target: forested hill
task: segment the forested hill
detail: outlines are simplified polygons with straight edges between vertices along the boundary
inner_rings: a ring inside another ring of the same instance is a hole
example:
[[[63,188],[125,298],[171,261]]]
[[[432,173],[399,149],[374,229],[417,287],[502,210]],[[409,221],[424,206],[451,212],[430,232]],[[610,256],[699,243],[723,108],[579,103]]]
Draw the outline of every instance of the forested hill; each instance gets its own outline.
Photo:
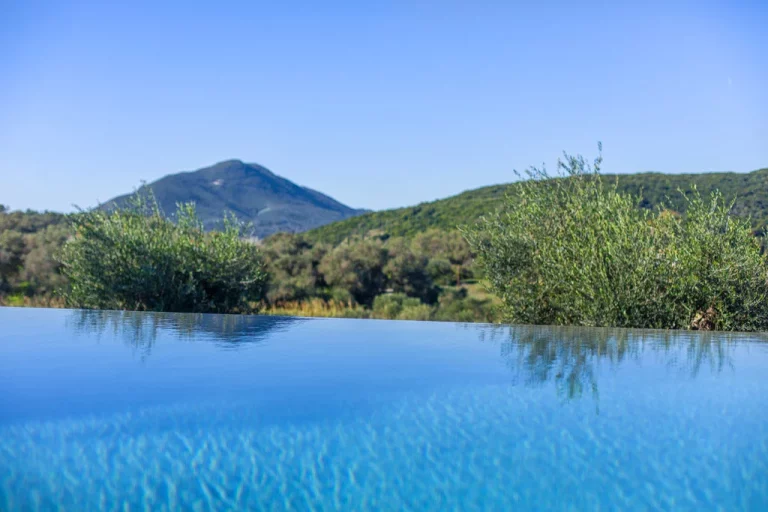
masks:
[[[430,228],[451,229],[474,222],[479,217],[496,209],[501,203],[506,193],[514,191],[515,183],[482,187],[447,198],[408,207],[369,213],[326,225],[307,232],[306,237],[311,240],[336,244],[352,235],[363,235],[372,230],[380,230],[392,236],[409,237]],[[707,195],[716,189],[720,190],[727,199],[736,199],[735,214],[752,217],[756,233],[765,228],[768,223],[768,168],[746,173],[723,173],[677,174],[644,173],[621,175],[603,175],[606,183],[618,180],[620,190],[642,195],[644,207],[652,207],[664,202],[679,211],[684,211],[685,201],[677,189],[688,190],[694,183],[702,194]]]

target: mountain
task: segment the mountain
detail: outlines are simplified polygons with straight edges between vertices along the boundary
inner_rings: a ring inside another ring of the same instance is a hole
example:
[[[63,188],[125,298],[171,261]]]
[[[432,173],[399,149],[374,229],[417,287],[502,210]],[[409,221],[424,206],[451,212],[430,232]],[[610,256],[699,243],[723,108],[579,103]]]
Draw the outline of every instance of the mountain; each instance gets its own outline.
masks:
[[[368,210],[353,209],[319,192],[296,184],[273,173],[261,165],[244,163],[238,160],[228,160],[200,170],[169,175],[145,186],[152,190],[162,210],[168,214],[175,212],[177,203],[194,202],[199,216],[208,230],[219,227],[226,212],[234,213],[240,221],[253,222],[254,236],[261,238],[280,231],[289,232],[299,232],[364,213]],[[100,206],[107,209],[124,205],[131,194],[127,194],[111,200]]]
[[[307,239],[335,244],[352,235],[363,235],[372,230],[379,230],[392,236],[408,237],[431,228],[450,229],[475,222],[480,216],[492,212],[500,206],[506,194],[514,194],[515,183],[484,187],[464,192],[455,196],[410,207],[373,212],[323,226],[306,233]],[[746,173],[659,174],[649,173],[614,175],[603,175],[604,181],[609,184],[618,179],[619,190],[643,196],[643,207],[653,207],[663,202],[678,211],[685,211],[685,201],[677,189],[688,190],[694,184],[704,196],[719,188],[728,200],[735,199],[734,214],[751,217],[757,235],[768,226],[768,168]]]

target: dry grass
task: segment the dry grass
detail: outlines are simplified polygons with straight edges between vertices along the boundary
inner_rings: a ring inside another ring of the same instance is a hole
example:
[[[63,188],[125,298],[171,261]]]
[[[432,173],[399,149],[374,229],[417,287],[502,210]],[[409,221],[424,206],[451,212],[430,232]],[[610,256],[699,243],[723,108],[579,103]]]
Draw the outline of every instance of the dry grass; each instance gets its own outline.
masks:
[[[296,316],[303,317],[326,317],[349,318],[370,318],[371,311],[355,304],[338,301],[327,301],[318,298],[305,301],[294,301],[271,305],[267,305],[260,310],[260,313],[270,315]]]
[[[26,307],[49,308],[65,308],[65,303],[64,299],[60,297],[42,296],[35,296],[31,297],[20,295],[10,295],[8,296],[0,296],[0,306],[11,307]]]

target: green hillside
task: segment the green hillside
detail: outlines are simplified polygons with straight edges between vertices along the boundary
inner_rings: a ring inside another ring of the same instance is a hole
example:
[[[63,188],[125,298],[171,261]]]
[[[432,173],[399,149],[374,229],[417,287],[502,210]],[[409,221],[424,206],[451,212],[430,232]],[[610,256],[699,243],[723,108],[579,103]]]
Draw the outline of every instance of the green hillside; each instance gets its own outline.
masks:
[[[429,228],[451,229],[474,222],[479,217],[496,209],[501,203],[506,193],[514,193],[515,183],[485,187],[464,192],[455,196],[410,207],[373,212],[325,225],[307,232],[306,237],[310,240],[335,244],[352,235],[363,235],[372,230],[380,230],[392,236],[410,237]],[[617,179],[621,190],[635,194],[641,194],[644,199],[643,206],[652,207],[667,201],[675,210],[684,210],[684,201],[677,189],[688,190],[693,183],[705,195],[718,188],[728,199],[736,199],[735,214],[752,217],[756,233],[765,228],[768,223],[768,168],[746,173],[669,174],[645,173],[626,175],[603,175],[606,182]]]

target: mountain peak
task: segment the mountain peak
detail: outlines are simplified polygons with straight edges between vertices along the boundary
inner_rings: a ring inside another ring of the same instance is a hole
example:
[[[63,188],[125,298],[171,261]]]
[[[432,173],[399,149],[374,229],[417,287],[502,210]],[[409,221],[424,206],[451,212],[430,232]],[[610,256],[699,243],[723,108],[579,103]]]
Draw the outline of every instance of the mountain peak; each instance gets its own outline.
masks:
[[[203,171],[209,169],[236,169],[240,168],[249,167],[250,165],[238,159],[230,159],[228,160],[224,160],[205,168],[199,169],[192,172],[198,172]]]
[[[177,203],[195,202],[197,212],[207,229],[213,229],[219,226],[226,213],[234,213],[239,220],[253,223],[255,236],[264,237],[277,232],[299,232],[357,215],[364,212],[349,207],[319,192],[296,184],[273,173],[268,169],[258,164],[248,164],[236,158],[219,162],[211,166],[192,171],[168,175],[146,186],[153,191],[162,210],[168,214],[175,211]],[[107,208],[123,204],[129,196],[124,195],[107,202],[103,207]]]

